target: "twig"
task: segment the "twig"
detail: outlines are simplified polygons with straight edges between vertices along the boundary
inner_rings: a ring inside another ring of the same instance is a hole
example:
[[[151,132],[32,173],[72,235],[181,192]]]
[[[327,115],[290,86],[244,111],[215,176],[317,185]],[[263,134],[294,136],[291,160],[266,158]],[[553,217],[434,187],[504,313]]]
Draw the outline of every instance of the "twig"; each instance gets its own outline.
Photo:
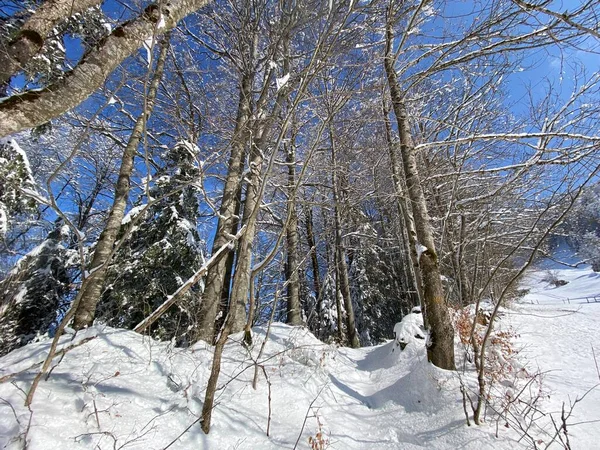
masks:
[[[297,439],[293,448],[293,450],[295,450],[297,447],[301,438],[304,429],[311,410],[314,404],[319,397],[320,395],[327,385],[328,384],[324,384],[319,391],[316,396],[311,402],[304,417],[303,423]]]
[[[266,434],[268,438],[270,435],[271,413],[271,383],[265,368],[264,366],[260,366],[267,382],[268,390],[268,417]]]
[[[597,359],[595,353],[593,345],[591,345],[593,358],[594,360],[597,373],[599,379],[600,381],[600,370]]]
[[[54,357],[66,354],[69,351],[75,348],[88,342],[97,336],[95,336],[83,339],[78,343],[62,349],[55,352]],[[5,375],[5,376],[0,377],[0,383],[4,382],[8,380],[13,377],[28,371],[38,365],[43,363],[44,361],[39,362],[35,363],[23,370]]]
[[[187,427],[173,440],[165,447],[161,450],[166,450],[170,447],[176,442],[188,431],[196,424],[201,421],[202,417],[203,416],[200,416]]]

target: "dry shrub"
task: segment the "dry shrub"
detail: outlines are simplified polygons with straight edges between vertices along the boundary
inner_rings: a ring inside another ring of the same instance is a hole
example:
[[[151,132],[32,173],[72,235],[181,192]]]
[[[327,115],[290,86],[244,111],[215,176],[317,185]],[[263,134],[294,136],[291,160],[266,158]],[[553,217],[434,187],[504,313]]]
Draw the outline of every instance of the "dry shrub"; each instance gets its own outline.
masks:
[[[329,439],[327,439],[323,428],[323,425],[318,415],[316,415],[317,425],[317,430],[315,436],[309,436],[308,440],[311,450],[324,450],[329,447]]]

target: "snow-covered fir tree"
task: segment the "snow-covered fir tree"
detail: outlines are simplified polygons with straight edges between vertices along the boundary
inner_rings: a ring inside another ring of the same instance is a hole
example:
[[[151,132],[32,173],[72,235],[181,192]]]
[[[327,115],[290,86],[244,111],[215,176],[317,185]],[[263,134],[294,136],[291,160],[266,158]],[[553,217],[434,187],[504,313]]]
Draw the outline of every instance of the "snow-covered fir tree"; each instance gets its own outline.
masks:
[[[196,230],[199,208],[197,188],[190,184],[199,177],[199,170],[195,162],[195,146],[187,142],[180,142],[163,156],[165,166],[158,175],[155,185],[150,189],[150,195],[155,202],[145,209],[141,204],[136,207],[125,217],[121,234],[125,235],[129,227],[133,226],[130,235],[117,252],[114,262],[107,275],[105,292],[98,308],[97,317],[112,326],[132,328],[158,307],[202,265],[204,244]],[[174,339],[181,346],[194,341],[190,333],[194,328],[199,302],[199,293],[197,288],[180,298],[176,304],[151,327],[150,332],[153,336],[165,340]]]
[[[15,267],[0,284],[0,355],[5,354],[19,347],[48,332],[57,318],[57,312],[69,293],[70,283],[69,271],[71,251],[67,250],[63,244],[69,237],[68,228],[59,222],[43,242],[18,261]]]
[[[368,344],[376,344],[393,337],[392,331],[395,323],[400,321],[403,316],[410,312],[414,302],[408,287],[402,285],[403,278],[401,274],[403,268],[400,262],[400,258],[394,257],[391,249],[386,249],[372,242],[363,242],[360,248],[356,250],[351,273],[353,299],[356,304],[357,328],[361,336],[361,342]]]
[[[35,209],[36,203],[31,197],[24,194],[27,191],[35,192],[35,183],[27,156],[15,140],[12,139],[5,142],[0,142],[0,239],[3,239],[8,231],[11,217],[31,212]]]

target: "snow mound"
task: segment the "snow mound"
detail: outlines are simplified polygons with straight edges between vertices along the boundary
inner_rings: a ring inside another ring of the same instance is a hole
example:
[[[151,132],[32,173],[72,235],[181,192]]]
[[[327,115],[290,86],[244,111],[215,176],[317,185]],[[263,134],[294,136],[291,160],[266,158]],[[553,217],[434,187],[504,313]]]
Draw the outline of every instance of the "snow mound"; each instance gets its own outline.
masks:
[[[306,329],[276,323],[271,326],[269,339],[261,352],[267,328],[255,328],[252,348],[241,346],[242,335],[233,335],[226,346],[211,431],[207,436],[200,429],[199,419],[212,357],[212,347],[204,342],[184,350],[123,329],[95,328],[61,339],[64,356],[57,359],[48,379],[40,383],[30,410],[23,406],[25,395],[49,348],[49,341],[31,344],[0,359],[0,421],[0,448],[11,450],[22,449],[26,441],[28,450],[85,449],[169,449],[283,449],[310,448],[308,439],[320,433],[331,448],[350,449],[455,449],[515,448],[516,444],[507,437],[495,440],[492,427],[466,427],[456,374],[438,369],[427,362],[423,338],[411,342],[412,351],[403,351],[393,342],[373,347],[350,349],[323,344]],[[405,321],[418,327],[417,313]],[[256,391],[251,385],[256,376]]]
[[[423,318],[419,308],[418,312],[413,312],[405,316],[400,322],[395,325],[394,330],[395,340],[403,351],[410,343],[414,344],[410,347],[414,348],[422,344],[426,338],[426,332],[423,325]]]

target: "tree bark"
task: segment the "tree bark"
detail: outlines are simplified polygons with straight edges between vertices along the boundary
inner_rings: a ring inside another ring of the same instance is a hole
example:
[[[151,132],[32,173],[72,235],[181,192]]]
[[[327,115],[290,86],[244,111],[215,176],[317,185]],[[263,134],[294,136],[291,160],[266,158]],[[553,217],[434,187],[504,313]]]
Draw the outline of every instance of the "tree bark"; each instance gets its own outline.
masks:
[[[150,84],[146,100],[145,109],[138,118],[125,148],[122,158],[113,201],[105,227],[98,239],[90,267],[90,271],[94,273],[94,277],[82,286],[83,292],[78,306],[75,312],[73,328],[80,329],[92,325],[94,318],[97,304],[100,299],[109,261],[112,255],[114,245],[121,226],[130,190],[130,178],[133,170],[135,154],[142,137],[146,122],[150,115],[154,106],[159,84],[163,74],[165,61],[169,44],[168,34],[160,44],[160,51],[155,71]]]
[[[330,124],[329,130],[333,168],[332,173],[332,179],[334,208],[335,239],[337,264],[339,279],[339,288],[343,301],[346,314],[346,323],[348,344],[353,348],[360,348],[360,343],[355,325],[355,320],[351,296],[346,257],[346,251],[343,240],[341,223],[340,200],[337,169],[337,160],[336,143],[333,134],[333,129]]]
[[[323,300],[321,292],[319,262],[316,247],[316,243],[314,235],[313,216],[312,210],[310,206],[306,205],[304,209],[305,219],[305,225],[307,237],[307,243],[309,247],[310,256],[313,275],[313,286],[316,302],[316,309],[317,317],[321,317],[323,306]]]
[[[250,152],[250,170],[244,203],[243,218],[242,224],[246,226],[246,233],[240,242],[235,269],[233,284],[230,297],[229,307],[230,315],[232,309],[236,309],[235,319],[231,325],[230,333],[235,333],[244,329],[247,317],[245,312],[250,280],[253,244],[255,239],[259,206],[262,199],[260,185],[262,180],[261,176],[263,157],[263,149],[253,142]],[[266,131],[264,127],[258,141],[263,141]]]
[[[217,316],[218,318],[214,323],[213,339],[214,343],[218,337],[217,334],[223,325],[227,314],[227,310],[229,302],[234,265],[237,245],[234,249],[229,251],[227,256],[225,268],[225,274],[219,303]],[[242,187],[241,182],[238,190],[234,215],[234,219],[232,233],[237,232],[240,220]],[[242,170],[240,170],[240,180],[242,176]],[[239,169],[243,169],[242,164]]]
[[[213,247],[213,252],[218,250],[229,238],[238,222],[237,216],[239,215],[239,194],[244,166],[245,147],[250,135],[249,122],[252,112],[252,88],[254,81],[254,72],[243,73],[240,88],[240,95],[228,171],[219,212],[219,217]],[[199,314],[198,338],[212,343],[215,337],[215,321],[221,300],[227,302],[227,298],[223,298],[224,284],[231,279],[231,270],[227,278],[227,268],[233,264],[233,253],[222,259],[209,270],[205,283],[205,288]],[[229,285],[225,291],[229,294]]]
[[[410,212],[410,208],[406,201],[405,189],[402,183],[402,168],[399,164],[392,136],[392,132],[388,108],[384,106],[384,120],[386,131],[386,137],[391,170],[399,218],[402,225],[402,230],[403,244],[408,242],[408,248],[410,268],[410,273],[413,279],[412,284],[416,288],[417,294],[422,310],[424,310],[421,277],[418,257],[417,252],[417,239],[414,220]]]
[[[298,226],[298,219],[296,207],[295,188],[296,178],[295,165],[296,154],[293,139],[287,150],[286,159],[288,170],[288,208],[290,208],[289,217],[286,234],[287,252],[287,263],[286,268],[288,284],[287,289],[287,323],[295,326],[303,324],[300,303],[300,282],[298,262],[298,249],[299,245]]]
[[[66,19],[102,3],[103,0],[50,0],[43,3],[30,17],[23,25],[14,39],[8,44],[6,48],[0,49],[0,85],[7,81],[27,64],[42,48],[45,40],[57,24]]]
[[[454,351],[454,332],[448,309],[445,303],[439,268],[438,257],[436,252],[431,223],[428,213],[425,197],[418,173],[415,151],[412,140],[407,109],[404,100],[404,96],[397,79],[392,53],[393,34],[392,25],[389,20],[386,29],[386,43],[384,64],[391,96],[394,113],[396,117],[400,141],[400,147],[408,194],[412,208],[416,234],[418,241],[416,245],[425,247],[420,254],[419,263],[422,280],[425,309],[424,314],[427,318],[429,327],[428,359],[436,366],[444,369],[455,370]]]
[[[155,35],[159,35],[173,29],[182,18],[206,5],[209,0],[171,0],[160,8],[155,4],[148,6],[143,14],[114,29],[110,35],[103,39],[96,49],[85,55],[79,64],[56,83],[38,91],[29,91],[22,94],[11,96],[0,104],[0,137],[41,125],[57,117],[78,105],[86,99],[103,84],[106,79],[117,66],[140,47],[145,40]],[[158,28],[159,21],[164,22],[164,27]]]

